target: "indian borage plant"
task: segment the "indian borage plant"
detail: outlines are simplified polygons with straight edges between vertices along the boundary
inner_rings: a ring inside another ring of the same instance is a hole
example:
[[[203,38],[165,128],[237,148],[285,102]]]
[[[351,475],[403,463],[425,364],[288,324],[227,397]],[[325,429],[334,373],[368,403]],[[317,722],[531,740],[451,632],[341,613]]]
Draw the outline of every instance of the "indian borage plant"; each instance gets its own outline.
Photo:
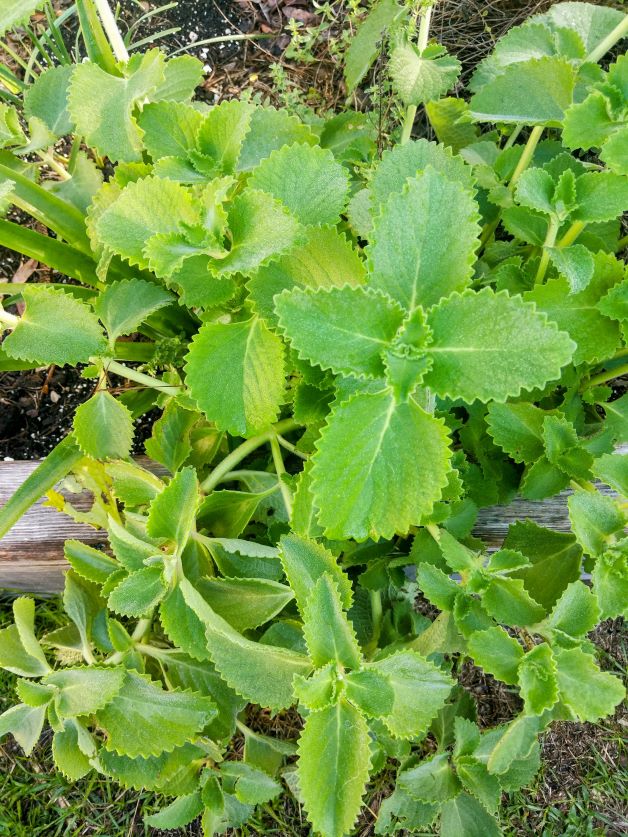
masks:
[[[497,834],[501,794],[529,784],[539,765],[538,735],[555,720],[597,720],[611,713],[625,693],[617,678],[599,669],[588,635],[600,619],[626,614],[626,501],[595,489],[594,478],[626,495],[626,456],[613,451],[626,437],[626,396],[613,400],[607,382],[623,372],[626,353],[626,281],[617,219],[628,203],[628,180],[612,137],[623,130],[625,56],[604,71],[595,63],[626,31],[626,17],[610,9],[568,2],[508,33],[473,76],[471,98],[430,101],[427,110],[442,143],[404,140],[377,160],[367,118],[351,113],[307,122],[247,99],[208,107],[190,102],[201,71],[193,58],[167,60],[155,50],[105,68],[95,61],[44,72],[25,97],[26,117],[85,141],[67,165],[46,149],[62,180],[48,180],[28,156],[33,149],[15,110],[4,109],[3,197],[45,224],[55,237],[0,221],[1,242],[70,276],[79,284],[0,286],[7,306],[21,297],[24,314],[3,311],[2,369],[80,362],[95,382],[94,395],[77,412],[72,432],[0,513],[2,532],[43,492],[57,508],[108,533],[107,552],[69,540],[64,600],[69,625],[37,640],[32,599],[15,600],[15,624],[0,632],[0,664],[17,675],[18,704],[0,717],[0,733],[10,732],[30,752],[48,721],[57,768],[74,781],[94,769],[128,787],[155,790],[174,799],[146,822],[158,828],[179,828],[200,815],[207,835],[240,826],[287,789],[302,803],[314,831],[328,837],[351,833],[370,777],[397,778],[378,815],[377,834],[440,828],[442,835]],[[570,485],[571,533],[559,533],[527,521],[512,524],[502,548],[490,555],[472,532],[478,508],[521,495],[540,500]],[[456,681],[468,658],[521,695],[519,715],[491,730],[478,726],[475,699]],[[134,418],[154,406],[164,409],[145,450],[163,469],[159,477],[130,460]],[[247,714],[248,703],[275,714],[295,705],[304,726],[298,740],[271,737]],[[68,489],[92,491],[92,510],[80,512],[52,488],[63,478]],[[407,64],[420,78],[439,74],[436,51]],[[419,591],[441,612],[431,621],[413,607]],[[137,385],[116,396],[112,373]],[[450,76],[412,106],[447,92]],[[602,106],[599,132],[585,115]],[[236,733],[245,741],[241,757],[230,744]],[[103,183],[103,159],[116,164]]]

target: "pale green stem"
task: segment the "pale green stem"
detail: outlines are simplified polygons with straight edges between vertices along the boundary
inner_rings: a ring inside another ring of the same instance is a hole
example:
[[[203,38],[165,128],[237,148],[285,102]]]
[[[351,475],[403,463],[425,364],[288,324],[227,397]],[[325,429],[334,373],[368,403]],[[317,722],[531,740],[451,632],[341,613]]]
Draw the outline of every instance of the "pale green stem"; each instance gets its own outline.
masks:
[[[585,388],[587,389],[607,382],[614,379],[628,374],[628,363],[618,366],[611,370],[604,371],[590,378]]]
[[[589,54],[585,59],[586,62],[596,63],[620,40],[628,35],[628,14]]]
[[[6,311],[0,307],[0,325],[13,329],[18,325],[20,318]]]
[[[123,39],[116,22],[115,17],[109,5],[108,0],[93,0],[102,22],[105,31],[117,60],[124,63],[128,62],[129,55]]]
[[[147,375],[109,358],[90,358],[90,362],[96,365],[102,365],[106,372],[118,375],[146,387],[151,388],[170,395],[176,395],[184,391],[181,386],[170,384],[154,377]]]
[[[62,180],[66,181],[71,179],[71,176],[68,172],[54,157],[50,152],[37,152],[37,156],[52,170],[60,176]]]
[[[272,428],[265,432],[247,440],[240,445],[221,461],[201,484],[202,490],[207,494],[217,486],[226,474],[234,470],[237,465],[256,449],[267,443],[279,433],[284,433],[302,426],[293,419],[286,419],[279,422]]]
[[[150,617],[146,617],[139,620],[135,628],[131,637],[135,642],[139,641],[143,639],[150,628],[152,623],[152,616]]]
[[[380,590],[371,590],[369,595],[371,608],[372,620],[373,625],[371,639],[366,647],[365,652],[368,658],[372,657],[378,646],[381,630],[383,610]]]
[[[575,221],[560,240],[557,244],[558,248],[563,248],[571,245],[575,241],[586,226],[586,222],[579,221]]]
[[[433,7],[433,3],[431,1],[420,9],[420,23],[417,44],[419,51],[423,52],[427,46],[429,38],[429,32]],[[406,110],[400,141],[401,146],[406,144],[410,139],[413,126],[417,111],[417,105],[409,105]]]
[[[515,185],[518,179],[530,163],[543,132],[545,126],[535,126],[532,130],[529,136],[520,159],[517,165],[509,184],[511,188]]]
[[[425,527],[436,543],[440,543],[440,531],[438,527],[434,524],[427,524]]]
[[[552,217],[549,224],[545,240],[543,244],[543,248],[536,276],[534,281],[538,284],[542,283],[549,264],[550,256],[549,249],[555,245],[559,225],[556,218]]]
[[[505,144],[503,151],[513,146],[521,131],[523,127],[522,123],[518,123],[513,130]]]
[[[297,447],[288,441],[283,437],[277,433],[277,439],[280,445],[285,448],[289,452],[305,461],[309,460],[308,459],[308,455],[298,450]]]
[[[285,482],[283,477],[286,473],[279,443],[275,434],[269,439],[274,464],[278,479],[278,483],[289,520],[292,516],[293,501],[289,486]]]

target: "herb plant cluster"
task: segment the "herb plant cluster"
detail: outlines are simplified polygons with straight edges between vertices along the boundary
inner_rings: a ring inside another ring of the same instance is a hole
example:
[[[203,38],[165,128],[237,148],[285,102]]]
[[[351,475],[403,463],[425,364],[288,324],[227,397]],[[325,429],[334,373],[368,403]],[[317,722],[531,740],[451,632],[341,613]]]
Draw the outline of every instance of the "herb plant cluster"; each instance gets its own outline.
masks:
[[[603,70],[598,62],[628,31],[628,17],[610,8],[567,1],[511,30],[475,70],[468,98],[443,97],[456,82],[461,65],[429,38],[429,5],[411,12],[392,0],[379,0],[363,22],[347,54],[347,89],[361,82],[385,40],[391,81],[407,114],[399,142],[378,158],[372,119],[354,111],[303,120],[248,97],[209,107],[191,100],[202,70],[190,56],[168,60],[157,49],[122,60],[110,51],[92,1],[79,3],[88,61],[47,69],[23,94],[23,105],[0,104],[0,188],[3,209],[16,205],[50,230],[50,236],[1,219],[0,242],[75,280],[72,284],[2,285],[0,370],[80,363],[95,392],[76,412],[73,430],[0,512],[1,534],[44,492],[58,509],[107,533],[106,551],[69,540],[64,598],[68,626],[37,638],[33,600],[17,598],[14,624],[0,632],[0,665],[17,675],[17,704],[0,718],[0,735],[11,732],[28,753],[49,723],[56,766],[72,780],[95,770],[128,787],[153,789],[171,799],[147,824],[176,829],[201,816],[206,835],[225,833],[283,792],[296,796],[316,834],[338,837],[351,833],[370,779],[387,770],[396,787],[378,811],[377,835],[437,828],[444,837],[498,836],[500,796],[530,783],[539,765],[539,736],[554,720],[598,720],[612,713],[626,693],[618,678],[599,669],[589,634],[600,620],[627,614],[626,460],[615,448],[628,440],[628,394],[614,399],[609,382],[626,371],[628,291],[619,218],[628,207],[628,60],[622,54]],[[472,533],[479,508],[523,497],[540,501],[570,486],[570,534],[523,521],[512,524],[501,548],[491,553]],[[474,699],[457,680],[465,659],[519,692],[521,710],[509,723],[481,729]],[[247,703],[273,714],[295,707],[303,723],[299,740],[275,738],[248,724]],[[134,419],[156,406],[162,410],[145,450],[162,467],[158,476],[130,459]],[[92,509],[80,512],[53,487],[60,482],[93,495]],[[415,114],[424,105],[438,141],[409,139]],[[65,134],[74,140],[69,160],[60,160],[52,146]],[[440,612],[430,619],[415,608],[418,593]],[[113,374],[135,384],[118,395]],[[242,756],[234,757],[233,735],[244,739]],[[22,315],[6,310],[20,299]]]

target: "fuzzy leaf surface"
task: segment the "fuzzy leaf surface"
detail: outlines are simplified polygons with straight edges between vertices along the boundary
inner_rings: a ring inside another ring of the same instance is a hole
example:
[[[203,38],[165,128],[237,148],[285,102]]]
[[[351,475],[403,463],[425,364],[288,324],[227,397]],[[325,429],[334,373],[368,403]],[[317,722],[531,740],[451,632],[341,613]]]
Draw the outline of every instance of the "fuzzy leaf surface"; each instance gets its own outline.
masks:
[[[557,680],[561,699],[581,721],[595,722],[613,713],[614,709],[625,697],[625,688],[617,677],[600,670],[592,656],[577,648],[567,650],[559,649],[555,652],[557,668]]]
[[[315,541],[295,533],[289,533],[282,536],[279,545],[279,555],[284,572],[295,595],[299,610],[303,613],[312,591],[319,578],[325,574],[333,580],[335,587],[339,590],[343,609],[348,609],[352,602],[352,587],[349,579],[332,553],[322,545]]]
[[[303,617],[303,630],[310,657],[317,668],[332,662],[345,668],[356,669],[360,667],[362,656],[353,627],[343,610],[340,594],[331,576],[325,573],[318,580],[309,596]]]
[[[486,671],[505,683],[512,685],[517,684],[517,669],[524,656],[524,652],[517,640],[507,634],[502,627],[493,627],[486,630],[473,633],[468,642],[469,650],[474,661]]]
[[[173,296],[158,285],[136,278],[108,284],[99,295],[94,308],[95,312],[104,325],[109,337],[110,342],[115,341],[119,336],[131,334],[152,313],[173,301]]]
[[[79,406],[76,411],[73,425],[76,441],[84,454],[95,459],[127,459],[130,453],[134,432],[132,415],[125,405],[105,390],[99,390],[90,399]]]

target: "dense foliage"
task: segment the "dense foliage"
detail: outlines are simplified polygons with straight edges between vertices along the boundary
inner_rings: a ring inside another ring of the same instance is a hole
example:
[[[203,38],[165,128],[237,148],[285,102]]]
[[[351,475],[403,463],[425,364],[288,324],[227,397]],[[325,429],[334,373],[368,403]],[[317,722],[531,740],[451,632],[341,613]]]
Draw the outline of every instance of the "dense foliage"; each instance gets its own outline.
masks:
[[[392,0],[379,0],[363,23],[346,56],[348,89],[361,82],[385,39],[393,88],[407,114],[400,142],[377,157],[373,119],[355,111],[303,120],[251,98],[209,106],[191,101],[202,70],[190,56],[168,60],[157,49],[116,63],[96,27],[86,42],[91,61],[47,69],[23,93],[23,106],[0,104],[0,186],[3,209],[14,205],[48,227],[51,236],[1,219],[0,243],[50,265],[75,283],[2,285],[0,370],[80,363],[95,394],[77,410],[73,430],[0,513],[1,534],[44,492],[58,509],[107,533],[106,551],[69,541],[64,599],[69,625],[37,639],[33,600],[15,600],[15,624],[0,632],[0,665],[17,675],[18,704],[0,717],[0,735],[11,732],[28,753],[49,722],[56,765],[71,780],[96,770],[129,787],[154,789],[176,799],[147,822],[174,829],[201,815],[206,835],[222,833],[283,792],[295,794],[317,834],[340,837],[352,831],[370,776],[396,772],[396,789],[380,808],[377,834],[426,829],[438,821],[445,837],[499,834],[500,795],[528,784],[539,766],[539,734],[555,720],[597,720],[613,712],[625,693],[619,679],[600,670],[588,635],[601,619],[626,614],[628,545],[625,535],[628,468],[616,445],[628,441],[628,394],[616,399],[607,383],[626,370],[628,293],[619,218],[628,205],[627,58],[622,54],[604,70],[597,63],[628,31],[625,14],[585,3],[563,3],[511,30],[475,71],[467,98],[441,98],[456,83],[460,63],[428,38],[429,7],[416,18]],[[479,508],[523,497],[540,501],[568,487],[572,533],[560,533],[523,520],[512,525],[501,548],[492,552],[472,534]],[[520,693],[521,714],[495,729],[480,729],[474,700],[456,679],[467,659]],[[248,703],[275,713],[296,706],[304,725],[298,741],[272,738],[246,725]],[[162,468],[156,476],[130,459],[134,419],[156,406],[162,410],[145,450]],[[408,139],[417,107],[424,105],[439,142]],[[92,509],[80,512],[53,487],[62,479],[71,490],[92,492]],[[74,139],[70,160],[60,162],[51,147],[64,134]],[[243,758],[234,759],[230,743],[236,733],[244,738]],[[419,592],[432,606],[433,620],[415,609]],[[137,385],[119,393],[113,374]],[[18,300],[26,304],[20,315],[5,309]],[[97,24],[85,2],[83,19]]]

